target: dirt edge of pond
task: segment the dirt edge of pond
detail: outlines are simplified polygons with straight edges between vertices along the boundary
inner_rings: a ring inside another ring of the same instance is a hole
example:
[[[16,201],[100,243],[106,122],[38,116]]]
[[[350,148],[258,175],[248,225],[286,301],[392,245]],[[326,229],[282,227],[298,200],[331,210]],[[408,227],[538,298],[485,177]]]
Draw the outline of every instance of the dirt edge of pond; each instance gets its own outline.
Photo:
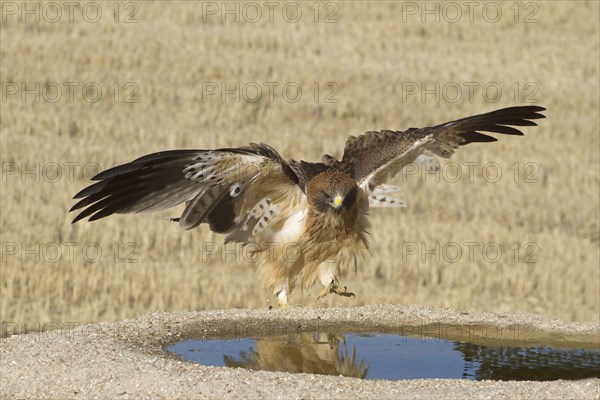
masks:
[[[292,331],[297,332],[391,332],[409,335],[468,341],[488,345],[512,345],[517,346],[542,344],[560,347],[600,348],[600,323],[570,323],[525,313],[498,314],[490,313],[471,313],[417,306],[382,305],[353,308],[294,308],[283,310],[242,310],[238,309],[195,312],[154,313],[135,319],[112,323],[82,324],[72,323],[70,329],[16,335],[3,339],[0,346],[1,394],[3,398],[87,398],[92,397],[123,398],[155,397],[164,398],[182,397],[189,398],[337,398],[341,397],[404,398],[506,397],[515,398],[600,398],[600,378],[579,381],[517,382],[449,380],[432,379],[396,381],[374,380],[365,381],[353,378],[207,367],[179,360],[163,351],[164,346],[185,338],[213,338],[256,337]]]

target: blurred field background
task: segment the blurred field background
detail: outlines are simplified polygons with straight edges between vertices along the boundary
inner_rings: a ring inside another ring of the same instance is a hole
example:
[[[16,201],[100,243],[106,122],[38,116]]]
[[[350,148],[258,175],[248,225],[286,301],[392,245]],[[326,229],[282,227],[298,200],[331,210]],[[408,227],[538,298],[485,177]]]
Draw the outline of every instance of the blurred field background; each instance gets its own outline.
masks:
[[[296,24],[283,19],[281,2],[270,23],[266,7],[258,23],[243,20],[255,17],[249,8],[237,23],[232,15],[223,24],[221,11],[208,15],[221,2],[121,2],[116,18],[111,3],[101,2],[102,19],[92,24],[80,16],[85,3],[75,7],[73,23],[65,15],[57,22],[25,20],[3,8],[0,43],[2,189],[0,194],[2,250],[0,319],[35,329],[46,323],[112,321],[155,311],[266,307],[274,302],[254,280],[254,266],[230,247],[209,255],[223,240],[205,227],[186,232],[164,218],[179,215],[180,209],[158,214],[116,216],[93,223],[70,224],[71,196],[88,184],[93,173],[157,150],[238,146],[261,140],[272,145],[286,158],[318,160],[323,153],[341,156],[346,137],[369,130],[420,127],[533,100],[549,109],[538,127],[526,128],[526,137],[501,137],[498,143],[466,146],[451,161],[462,167],[462,178],[453,183],[454,170],[446,169],[438,183],[432,174],[405,174],[396,179],[410,208],[398,210],[372,210],[372,251],[355,272],[351,269],[343,281],[357,298],[330,297],[317,303],[318,288],[292,294],[291,301],[298,306],[353,306],[367,304],[417,304],[470,311],[533,312],[570,321],[598,321],[600,313],[599,197],[599,2],[565,1],[517,3],[518,18],[513,3],[500,3],[502,16],[495,24],[482,17],[483,3],[478,3],[472,23],[465,8],[457,23],[447,22],[456,15],[440,9],[440,22],[407,13],[406,2],[335,2],[318,4],[319,14],[315,16],[314,3],[298,3],[303,13]],[[236,102],[234,96],[206,95],[206,83],[261,87],[264,95],[256,100],[251,89]],[[461,85],[463,94],[407,95],[407,88],[424,83],[433,88],[436,83]],[[289,82],[300,86],[303,92],[297,102],[286,101],[281,88]],[[82,86],[93,81],[104,91],[93,103],[83,98]],[[482,247],[490,242],[502,247],[502,256],[494,263],[482,254]],[[504,90],[496,102],[482,94],[481,86],[492,81]],[[497,163],[503,175],[496,183],[484,178],[482,166]],[[457,243],[464,252],[472,242],[478,243],[472,256],[455,257],[450,244]],[[22,94],[22,82],[29,90],[40,84],[40,98]],[[471,100],[464,82],[479,83]],[[265,82],[278,82],[271,102]],[[65,82],[76,82],[73,99],[69,99]],[[437,244],[440,250],[431,256],[423,252]],[[467,163],[478,163],[471,180]],[[62,87],[62,95],[55,99],[55,83]],[[135,10],[134,23],[123,22]]]

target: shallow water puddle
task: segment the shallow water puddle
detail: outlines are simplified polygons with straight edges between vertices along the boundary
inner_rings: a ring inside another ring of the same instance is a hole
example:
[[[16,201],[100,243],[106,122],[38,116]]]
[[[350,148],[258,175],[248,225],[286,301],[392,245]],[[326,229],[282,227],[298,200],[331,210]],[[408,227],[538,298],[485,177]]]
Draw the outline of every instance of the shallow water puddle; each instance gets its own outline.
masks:
[[[165,349],[191,362],[212,366],[241,367],[246,369],[330,375],[339,375],[369,379],[388,379],[392,380],[407,379],[440,378],[482,380],[533,380],[580,379],[600,376],[600,350],[566,349],[546,347],[523,347],[489,346],[432,338],[414,338],[403,335],[350,333],[339,335],[319,333],[302,333],[260,338],[193,340],[183,340]]]

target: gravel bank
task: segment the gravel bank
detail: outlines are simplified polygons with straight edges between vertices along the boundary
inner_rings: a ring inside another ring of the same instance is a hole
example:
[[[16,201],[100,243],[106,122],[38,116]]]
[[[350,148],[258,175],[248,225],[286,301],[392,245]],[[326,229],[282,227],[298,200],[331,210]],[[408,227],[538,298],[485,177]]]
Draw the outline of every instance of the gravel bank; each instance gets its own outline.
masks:
[[[156,313],[132,320],[84,325],[65,330],[12,336],[1,341],[1,387],[3,398],[230,398],[497,398],[600,398],[600,378],[578,381],[522,382],[447,380],[408,380],[404,381],[364,380],[342,377],[255,371],[208,367],[181,361],[163,352],[162,347],[183,338],[252,336],[289,328],[305,331],[317,329],[363,331],[397,332],[445,337],[451,339],[469,338],[472,342],[493,343],[513,342],[554,344],[558,346],[596,348],[600,347],[600,324],[567,323],[527,314],[460,313],[455,311],[409,306],[389,306],[326,309],[294,308],[287,310],[234,310],[200,312]]]

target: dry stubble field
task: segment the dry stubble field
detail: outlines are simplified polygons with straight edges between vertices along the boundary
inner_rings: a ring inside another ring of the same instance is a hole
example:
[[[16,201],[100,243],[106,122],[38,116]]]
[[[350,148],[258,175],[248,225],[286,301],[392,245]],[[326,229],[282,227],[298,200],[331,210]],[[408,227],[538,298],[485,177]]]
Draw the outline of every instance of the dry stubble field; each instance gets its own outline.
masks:
[[[158,310],[188,310],[267,307],[273,300],[255,283],[253,265],[205,228],[186,232],[164,218],[178,215],[179,209],[155,215],[124,215],[90,223],[70,224],[71,196],[88,184],[93,173],[144,154],[165,149],[237,146],[264,140],[289,158],[316,160],[325,152],[340,157],[347,135],[378,129],[423,126],[533,100],[549,109],[540,127],[526,129],[526,137],[502,137],[498,143],[467,146],[449,161],[443,161],[437,176],[420,170],[396,178],[409,209],[373,211],[372,253],[343,281],[357,298],[329,298],[317,304],[318,289],[292,295],[292,303],[302,306],[350,306],[366,304],[417,304],[475,311],[527,311],[572,321],[597,321],[600,310],[599,233],[599,58],[598,2],[499,3],[503,15],[495,22],[483,17],[481,2],[470,22],[467,12],[454,24],[448,8],[422,21],[421,2],[333,2],[326,4],[299,3],[303,15],[297,23],[282,17],[283,2],[269,20],[267,7],[258,22],[247,21],[255,15],[240,2],[240,22],[232,15],[222,24],[221,2],[137,2],[120,5],[117,16],[112,3],[100,2],[102,18],[94,24],[82,17],[82,7],[75,7],[73,23],[65,15],[57,22],[25,20],[4,2],[0,41],[2,187],[1,196],[1,320],[13,329],[41,329],[69,324],[123,319]],[[421,83],[434,91],[439,91],[422,96]],[[135,9],[137,22],[123,22]],[[221,95],[222,84],[237,94]],[[256,87],[262,88],[263,96],[255,100]]]

